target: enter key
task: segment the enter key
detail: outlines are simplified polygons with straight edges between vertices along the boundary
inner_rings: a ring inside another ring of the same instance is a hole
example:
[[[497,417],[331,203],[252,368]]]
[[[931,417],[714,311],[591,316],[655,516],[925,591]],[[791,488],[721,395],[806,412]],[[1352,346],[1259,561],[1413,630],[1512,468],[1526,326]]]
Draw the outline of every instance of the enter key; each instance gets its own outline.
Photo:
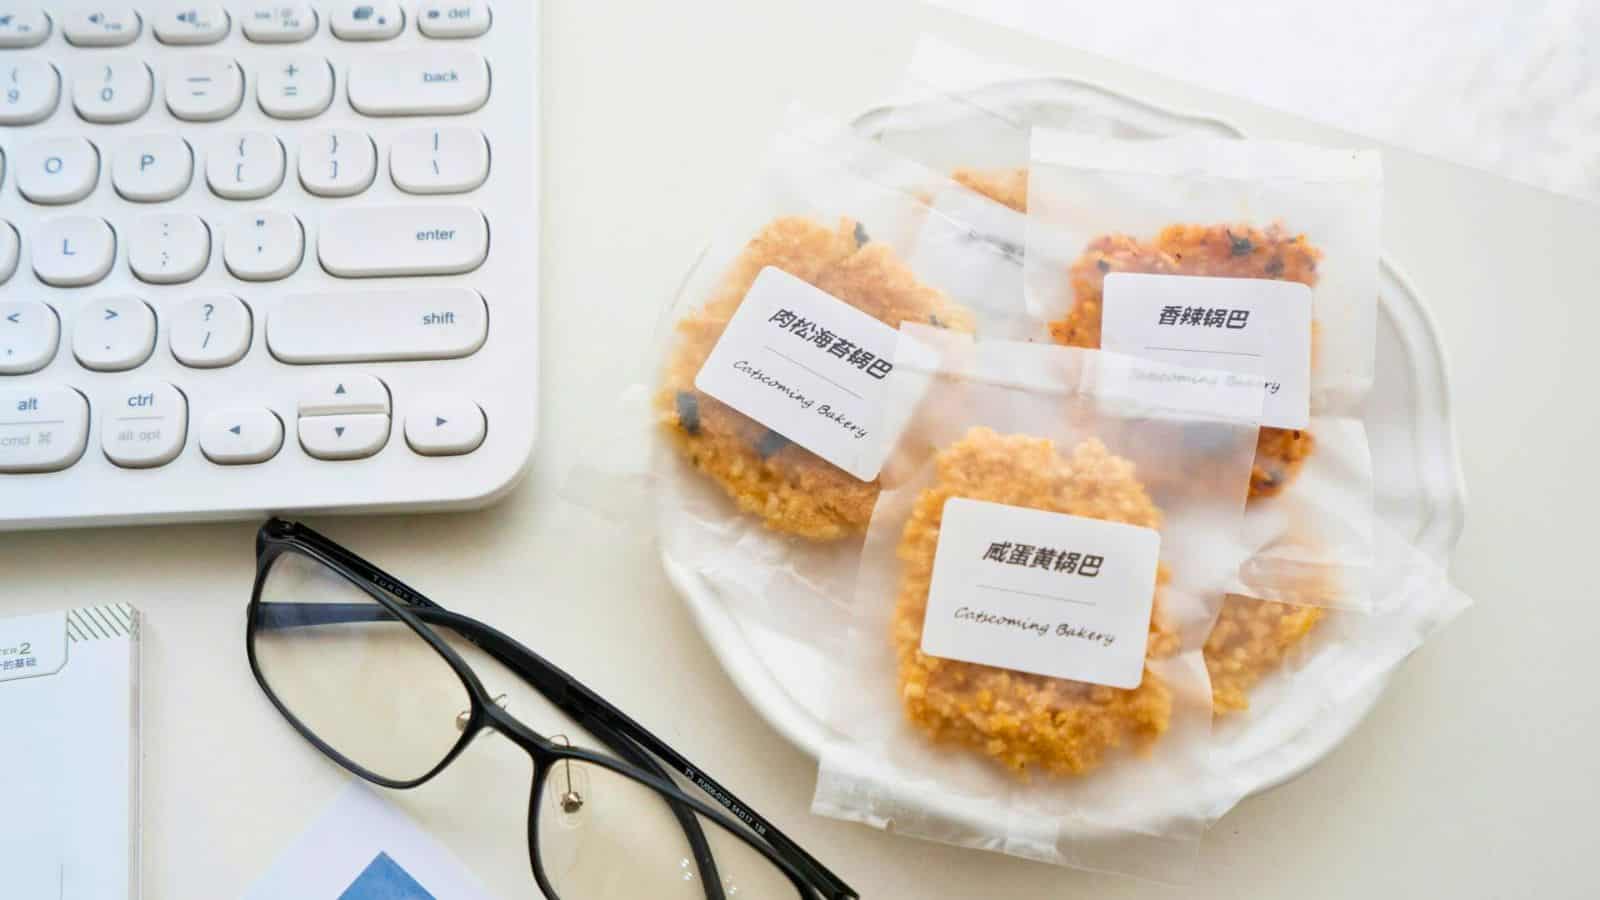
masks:
[[[457,274],[471,271],[481,266],[487,256],[489,239],[487,222],[480,211],[469,207],[449,206],[396,206],[388,207],[355,207],[333,211],[322,220],[317,252],[323,268],[332,275],[347,278]]]

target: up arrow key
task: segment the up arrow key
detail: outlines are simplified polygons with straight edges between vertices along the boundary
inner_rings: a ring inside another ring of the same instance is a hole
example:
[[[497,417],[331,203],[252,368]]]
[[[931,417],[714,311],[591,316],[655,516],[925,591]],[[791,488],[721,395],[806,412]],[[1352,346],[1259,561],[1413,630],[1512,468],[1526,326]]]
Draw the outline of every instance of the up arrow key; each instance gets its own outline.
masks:
[[[342,395],[346,393],[345,387],[343,383],[338,384],[334,393],[338,395]]]

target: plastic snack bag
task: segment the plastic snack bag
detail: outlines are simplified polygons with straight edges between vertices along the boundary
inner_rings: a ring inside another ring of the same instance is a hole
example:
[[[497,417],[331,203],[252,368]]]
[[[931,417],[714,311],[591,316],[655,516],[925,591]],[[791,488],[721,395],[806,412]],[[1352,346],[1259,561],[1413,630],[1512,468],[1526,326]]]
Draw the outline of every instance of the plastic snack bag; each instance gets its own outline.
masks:
[[[1044,321],[1057,342],[1264,376],[1268,386],[1261,435],[1251,476],[1250,528],[1259,548],[1241,570],[1237,593],[1264,599],[1371,610],[1373,494],[1370,451],[1360,413],[1374,376],[1380,170],[1376,154],[1279,143],[1200,138],[1128,141],[1035,129],[1030,180],[1026,280],[1030,309]]]
[[[893,366],[898,327],[907,321],[962,333],[1015,331],[1027,326],[1017,250],[982,239],[972,227],[930,207],[929,201],[953,186],[946,178],[855,136],[837,124],[793,112],[745,209],[698,261],[665,319],[662,349],[637,389],[651,433],[617,442],[656,448],[647,464],[663,550],[673,564],[781,630],[811,628],[817,604],[845,597],[880,485],[880,469],[887,450],[884,386]],[[597,507],[592,470],[585,504]]]
[[[914,835],[1070,865],[1180,880],[1203,828],[1234,802],[1228,779],[1207,780],[1212,696],[1201,651],[1230,579],[1249,551],[1242,534],[1243,509],[1262,402],[1259,381],[1074,348],[983,340],[906,324],[891,389],[916,407],[889,464],[897,476],[879,497],[862,558],[848,649],[839,649],[827,725],[842,738],[823,754],[813,811]]]

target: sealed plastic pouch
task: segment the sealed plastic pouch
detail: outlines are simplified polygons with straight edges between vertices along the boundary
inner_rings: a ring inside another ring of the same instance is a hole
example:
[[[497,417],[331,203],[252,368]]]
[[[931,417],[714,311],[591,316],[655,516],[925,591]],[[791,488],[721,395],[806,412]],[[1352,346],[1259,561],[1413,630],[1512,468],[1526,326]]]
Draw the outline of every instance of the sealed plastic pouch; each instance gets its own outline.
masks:
[[[892,440],[885,417],[887,379],[893,369],[899,325],[909,322],[967,334],[986,328],[1001,333],[1024,327],[1020,259],[1015,249],[982,239],[966,224],[929,208],[927,201],[952,183],[832,124],[796,113],[775,141],[770,160],[738,218],[709,245],[665,317],[660,351],[636,393],[648,408],[649,433],[619,442],[654,448],[647,465],[662,547],[667,556],[733,603],[784,631],[811,626],[818,605],[844,598],[880,486],[880,468]],[[583,502],[596,508],[594,483],[601,476],[591,471]]]
[[[1235,801],[1228,780],[1207,780],[1212,696],[1201,651],[1230,579],[1249,550],[1242,536],[1243,506],[1261,406],[1259,382],[1081,349],[983,340],[907,325],[891,386],[914,410],[900,436],[863,550],[847,649],[838,649],[828,724],[841,738],[823,754],[813,811],[913,835],[1070,865],[1181,881],[1200,831]],[[1146,480],[1146,471],[1189,471],[1190,478]],[[1192,468],[1195,447],[1205,447],[1204,472]]]
[[[1373,495],[1370,451],[1360,413],[1374,376],[1380,174],[1376,154],[1280,143],[1199,138],[1128,141],[1035,129],[1030,177],[1026,280],[1029,307],[1058,343],[1261,376],[1266,386],[1261,433],[1250,481],[1249,528],[1258,546],[1234,587],[1245,596],[1371,610]]]

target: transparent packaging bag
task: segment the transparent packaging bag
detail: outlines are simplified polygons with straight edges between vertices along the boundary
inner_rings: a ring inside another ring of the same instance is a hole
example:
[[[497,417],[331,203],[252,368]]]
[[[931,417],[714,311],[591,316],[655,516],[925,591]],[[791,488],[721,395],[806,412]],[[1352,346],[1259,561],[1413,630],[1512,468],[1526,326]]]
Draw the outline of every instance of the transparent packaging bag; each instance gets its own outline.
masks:
[[[589,460],[569,477],[567,496],[638,531],[643,503],[654,507],[655,535],[670,562],[693,576],[740,612],[786,633],[814,628],[817,605],[845,602],[880,481],[878,470],[885,452],[882,389],[893,362],[897,326],[909,321],[962,333],[1010,334],[1034,328],[1024,309],[1018,246],[1002,246],[929,203],[959,188],[942,176],[856,136],[843,126],[793,109],[743,209],[697,261],[661,323],[659,345],[623,403],[622,417],[642,425],[609,442],[620,458]],[[974,194],[965,208],[978,214],[1000,207]]]
[[[1025,278],[1029,307],[1059,344],[1107,349],[1262,374],[1270,386],[1251,485],[1248,527],[1259,547],[1239,572],[1236,591],[1249,597],[1371,611],[1374,513],[1371,457],[1361,411],[1374,377],[1381,172],[1376,154],[1281,143],[1202,138],[1130,141],[1036,129],[1033,136]]]
[[[1063,864],[1182,881],[1204,828],[1237,800],[1231,779],[1210,777],[1211,692],[1201,651],[1234,572],[1249,552],[1241,524],[1261,405],[1259,382],[1089,350],[982,339],[905,324],[891,388],[898,408],[914,410],[900,432],[863,550],[854,606],[830,629],[851,639],[827,647],[835,662],[826,723],[837,738],[822,754],[813,811],[911,835]]]

